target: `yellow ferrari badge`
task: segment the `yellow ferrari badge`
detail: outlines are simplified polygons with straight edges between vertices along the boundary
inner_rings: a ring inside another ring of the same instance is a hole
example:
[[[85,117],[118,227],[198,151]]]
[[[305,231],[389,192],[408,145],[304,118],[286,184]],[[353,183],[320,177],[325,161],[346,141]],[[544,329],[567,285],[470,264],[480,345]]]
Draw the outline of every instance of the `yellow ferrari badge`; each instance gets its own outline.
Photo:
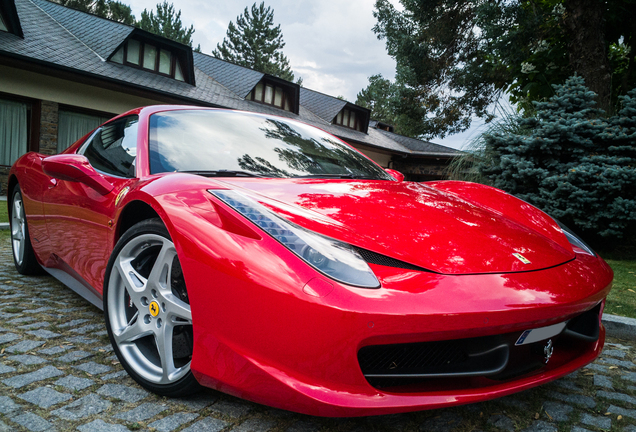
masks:
[[[525,264],[529,264],[532,262],[530,261],[522,255],[518,253],[513,253],[513,257],[514,256],[520,261]]]
[[[157,302],[156,301],[152,301],[149,305],[149,311],[152,316],[155,317],[159,314],[159,306]]]
[[[122,189],[117,196],[115,202],[115,206],[118,206],[120,202],[125,196],[128,192],[130,188],[128,187],[126,187]]]

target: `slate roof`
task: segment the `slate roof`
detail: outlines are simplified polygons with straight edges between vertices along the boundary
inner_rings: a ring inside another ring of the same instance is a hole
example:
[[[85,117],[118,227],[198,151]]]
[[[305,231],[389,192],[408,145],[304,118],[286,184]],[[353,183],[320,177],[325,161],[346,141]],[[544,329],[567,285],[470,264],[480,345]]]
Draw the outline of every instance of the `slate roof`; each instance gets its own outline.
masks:
[[[405,155],[441,155],[452,156],[462,153],[442,146],[370,128],[367,133],[332,124],[332,120],[347,103],[343,100],[304,88],[300,89],[299,115],[245,99],[254,86],[263,78],[263,73],[226,62],[201,53],[193,53],[196,86],[151,72],[107,61],[108,57],[135,31],[133,27],[67,8],[46,0],[14,0],[16,8],[24,34],[24,38],[0,30],[0,55],[37,63],[61,70],[71,71],[118,84],[135,87],[161,95],[179,98],[188,103],[256,112],[295,119],[320,128],[349,142],[361,144],[382,150]]]
[[[107,59],[114,51],[128,36],[134,29],[134,27],[126,25],[105,19],[100,19],[89,14],[65,7],[61,7],[54,3],[44,0],[30,0],[34,5],[43,11],[56,21],[78,39],[104,59]]]
[[[458,150],[430,142],[404,136],[391,132],[378,129],[373,129],[377,132],[400,144],[413,152],[429,154],[435,156],[457,156],[462,154],[462,152]]]
[[[347,101],[343,100],[314,91],[303,87],[300,91],[300,104],[327,122],[331,122],[347,103]]]
[[[213,77],[222,85],[244,99],[262,78],[265,74],[260,72],[220,60],[205,54],[194,52],[194,65],[208,75]]]

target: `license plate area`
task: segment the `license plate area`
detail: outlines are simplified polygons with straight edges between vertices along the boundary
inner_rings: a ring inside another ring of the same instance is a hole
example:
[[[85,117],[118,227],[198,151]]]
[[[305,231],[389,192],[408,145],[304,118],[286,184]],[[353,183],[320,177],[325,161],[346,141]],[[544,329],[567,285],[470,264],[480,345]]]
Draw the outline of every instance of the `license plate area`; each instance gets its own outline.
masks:
[[[537,342],[544,340],[549,339],[558,335],[566,328],[567,322],[560,323],[544,327],[526,330],[520,336],[515,343],[515,346],[525,345]]]

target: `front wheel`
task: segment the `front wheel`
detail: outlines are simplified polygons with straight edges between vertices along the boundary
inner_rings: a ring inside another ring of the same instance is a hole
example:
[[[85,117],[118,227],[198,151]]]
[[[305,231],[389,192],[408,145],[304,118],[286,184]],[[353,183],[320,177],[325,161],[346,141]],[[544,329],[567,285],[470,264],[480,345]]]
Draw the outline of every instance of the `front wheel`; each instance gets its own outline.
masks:
[[[104,286],[104,310],[108,333],[115,352],[121,363],[127,371],[140,385],[157,394],[174,397],[193,393],[201,388],[190,370],[193,348],[193,332],[190,305],[183,275],[175,247],[166,228],[158,218],[137,223],[120,238],[109,260]]]
[[[16,185],[12,193],[10,204],[10,217],[11,239],[14,262],[16,268],[19,273],[25,275],[34,275],[41,274],[43,271],[37,260],[31,244],[21,191],[19,185]]]

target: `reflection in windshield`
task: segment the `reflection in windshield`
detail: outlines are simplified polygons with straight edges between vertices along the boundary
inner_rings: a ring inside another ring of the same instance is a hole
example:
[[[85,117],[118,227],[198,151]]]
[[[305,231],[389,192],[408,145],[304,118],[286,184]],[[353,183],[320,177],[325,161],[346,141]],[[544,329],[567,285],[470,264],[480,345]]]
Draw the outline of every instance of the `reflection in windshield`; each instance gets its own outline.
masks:
[[[270,118],[255,114],[216,110],[184,110],[153,114],[150,118],[150,129],[149,136],[151,172],[240,170],[267,177],[341,176],[345,177],[393,180],[385,171],[330,135],[313,127],[292,121]]]

